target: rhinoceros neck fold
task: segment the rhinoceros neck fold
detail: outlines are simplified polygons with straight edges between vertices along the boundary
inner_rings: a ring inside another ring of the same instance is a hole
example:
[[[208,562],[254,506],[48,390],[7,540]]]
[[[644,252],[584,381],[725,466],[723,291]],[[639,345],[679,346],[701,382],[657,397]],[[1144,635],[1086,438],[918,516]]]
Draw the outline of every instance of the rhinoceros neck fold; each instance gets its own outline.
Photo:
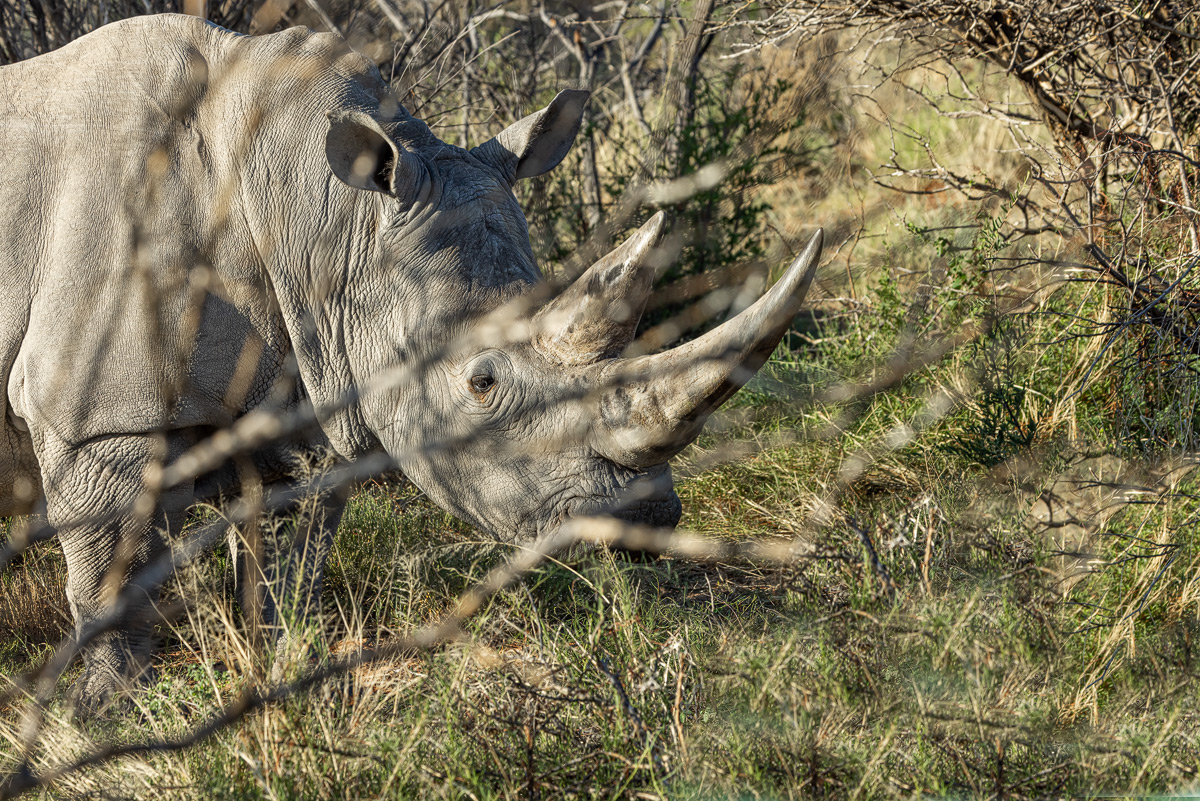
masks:
[[[380,259],[377,244],[382,196],[343,186],[331,172],[324,149],[330,111],[345,108],[363,109],[396,117],[416,130],[423,127],[393,101],[373,65],[331,37],[289,32],[297,42],[274,41],[285,35],[238,41],[240,47],[267,51],[243,54],[245,62],[289,65],[275,81],[261,82],[251,90],[248,105],[255,113],[244,123],[249,144],[242,166],[240,200],[266,278],[272,288],[279,315],[293,349],[305,393],[316,409],[323,429],[335,449],[349,459],[379,448],[355,401],[367,368],[353,355],[366,347],[361,298],[370,295],[374,281],[369,267]]]
[[[247,144],[240,168],[240,201],[262,268],[269,281],[308,396],[334,449],[350,459],[380,448],[377,431],[396,424],[395,406],[402,403],[403,385],[384,386],[370,402],[358,403],[358,394],[397,375],[397,367],[409,366],[418,373],[444,354],[470,322],[539,280],[525,221],[508,184],[468,152],[442,142],[398,104],[372,64],[329,36],[289,32],[277,36],[236,40],[229,50],[240,50],[249,75],[272,71],[274,80],[229,79],[246,93],[239,103],[252,112],[237,123]],[[402,177],[407,183],[382,191],[347,185],[332,171],[327,148],[331,112],[350,108],[377,121],[407,165]]]

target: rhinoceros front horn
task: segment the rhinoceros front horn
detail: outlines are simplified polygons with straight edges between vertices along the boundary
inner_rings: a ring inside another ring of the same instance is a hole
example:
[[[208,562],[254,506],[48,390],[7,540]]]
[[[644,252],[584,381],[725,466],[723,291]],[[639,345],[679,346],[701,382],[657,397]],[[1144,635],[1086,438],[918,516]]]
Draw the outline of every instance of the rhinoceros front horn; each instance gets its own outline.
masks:
[[[579,365],[590,364],[619,354],[632,339],[644,308],[655,273],[653,253],[662,238],[665,228],[665,215],[659,211],[622,245],[596,262],[567,288],[535,315],[535,345],[562,364]]]
[[[709,415],[743,386],[769,358],[800,308],[814,276],[822,248],[823,233],[819,230],[776,285],[743,313],[689,343],[663,353],[626,360],[615,360],[604,367],[597,422],[593,427],[592,447],[611,460],[630,467],[643,468],[662,463],[686,447],[699,433]]]

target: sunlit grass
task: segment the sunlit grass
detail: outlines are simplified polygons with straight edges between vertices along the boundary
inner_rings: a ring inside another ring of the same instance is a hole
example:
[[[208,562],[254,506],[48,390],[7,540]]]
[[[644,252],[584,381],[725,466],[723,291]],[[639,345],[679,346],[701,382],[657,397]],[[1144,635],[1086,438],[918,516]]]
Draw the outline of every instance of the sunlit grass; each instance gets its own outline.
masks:
[[[1191,484],[1151,505],[1130,506],[1106,523],[1113,534],[1094,541],[1094,573],[1068,590],[1057,579],[1062,564],[1053,539],[1026,517],[1066,441],[1043,442],[1030,470],[1001,472],[964,461],[938,444],[963,431],[953,415],[916,443],[889,451],[840,493],[839,516],[817,523],[812,512],[837,485],[845,455],[875,441],[918,408],[922,385],[872,402],[840,436],[819,436],[838,410],[781,403],[782,388],[807,382],[802,357],[788,356],[683,459],[686,527],[716,538],[797,537],[807,545],[791,567],[699,564],[669,557],[642,563],[598,551],[577,551],[495,598],[468,626],[464,639],[436,651],[367,665],[304,696],[253,715],[194,750],[125,762],[70,780],[63,792],[121,792],[187,798],[463,797],[853,797],[988,794],[1001,783],[1014,798],[1187,786],[1200,764],[1192,727],[1198,713],[1188,688],[1196,623]],[[336,656],[401,635],[445,612],[460,590],[502,556],[403,484],[383,481],[363,488],[351,503],[330,562],[322,652]],[[214,712],[252,677],[222,571],[207,569],[181,579],[197,611],[165,638],[158,679],[141,703],[145,712],[78,733],[61,721],[49,732],[49,763],[83,751],[90,738],[178,734]],[[738,440],[763,446],[715,467],[709,462]],[[1131,536],[1169,544],[1176,558],[1149,555]],[[14,577],[49,569],[50,555],[18,567]],[[950,359],[928,375],[931,382],[949,380],[957,364]],[[886,580],[867,558],[864,534],[878,555]],[[21,660],[37,655],[37,645],[25,639]]]

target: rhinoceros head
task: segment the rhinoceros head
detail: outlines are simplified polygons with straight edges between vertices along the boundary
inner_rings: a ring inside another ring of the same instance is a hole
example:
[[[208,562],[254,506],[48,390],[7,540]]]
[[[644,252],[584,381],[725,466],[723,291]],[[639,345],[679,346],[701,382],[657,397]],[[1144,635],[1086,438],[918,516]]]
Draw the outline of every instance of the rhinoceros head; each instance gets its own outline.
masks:
[[[534,264],[524,220],[509,188],[516,179],[542,173],[558,163],[572,145],[586,93],[566,91],[549,106],[469,152],[438,143],[439,154],[400,168],[423,175],[425,198],[420,225],[398,226],[396,257],[406,278],[399,303],[416,306],[421,314],[407,316],[407,331],[375,332],[408,371],[385,391],[368,393],[361,402],[366,423],[403,472],[444,509],[504,539],[537,535],[569,517],[605,515],[657,526],[675,526],[682,511],[667,462],[698,435],[706,419],[759,369],[783,337],[812,279],[822,246],[819,232],[779,282],[750,308],[694,341],[659,354],[621,358],[634,335],[656,271],[656,253],[665,229],[665,216],[658,212],[621,246],[597,262],[550,300]],[[352,141],[361,120],[349,120],[339,178],[369,190],[396,183],[394,157],[362,155],[370,146]],[[412,273],[424,270],[419,297],[412,297]],[[328,154],[337,173],[339,151]]]
[[[709,415],[739,389],[769,357],[791,322],[814,275],[822,240],[818,233],[776,286],[741,314],[691,342],[659,354],[620,358],[632,339],[655,271],[653,254],[666,226],[659,212],[619,248],[598,261],[553,300],[529,312],[519,300],[506,304],[468,328],[456,346],[428,372],[417,407],[404,411],[405,422],[416,435],[400,448],[402,469],[441,506],[499,536],[537,533],[571,516],[611,515],[636,523],[673,527],[681,514],[667,462],[696,438]]]

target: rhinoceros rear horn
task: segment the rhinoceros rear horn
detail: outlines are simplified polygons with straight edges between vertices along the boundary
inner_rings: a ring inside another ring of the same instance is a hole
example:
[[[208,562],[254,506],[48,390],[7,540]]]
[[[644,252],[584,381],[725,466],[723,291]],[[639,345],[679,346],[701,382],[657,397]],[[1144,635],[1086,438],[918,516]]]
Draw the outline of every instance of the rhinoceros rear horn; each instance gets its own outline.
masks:
[[[708,416],[738,390],[759,370],[779,343],[801,305],[814,276],[824,239],[819,230],[775,286],[745,311],[693,341],[659,354],[615,361],[606,366],[599,401],[599,420],[593,428],[592,447],[612,460],[628,466],[642,468],[660,464],[683,449],[697,436]]]
[[[547,107],[524,118],[510,126],[492,139],[474,148],[471,152],[487,163],[492,164],[512,183],[519,179],[541,175],[557,166],[568,153],[580,129],[586,102],[591,93],[581,90],[564,90],[559,93]]]
[[[661,241],[665,228],[665,215],[660,210],[623,244],[594,264],[553,300],[540,310],[534,320],[536,346],[552,358],[564,364],[583,365],[618,355],[633,338],[656,272],[655,250]]]
[[[329,129],[326,136],[325,149],[329,164],[335,176],[351,187],[394,195],[403,200],[421,178],[421,168],[416,158],[393,140],[373,117],[363,111],[339,111],[329,114]]]

